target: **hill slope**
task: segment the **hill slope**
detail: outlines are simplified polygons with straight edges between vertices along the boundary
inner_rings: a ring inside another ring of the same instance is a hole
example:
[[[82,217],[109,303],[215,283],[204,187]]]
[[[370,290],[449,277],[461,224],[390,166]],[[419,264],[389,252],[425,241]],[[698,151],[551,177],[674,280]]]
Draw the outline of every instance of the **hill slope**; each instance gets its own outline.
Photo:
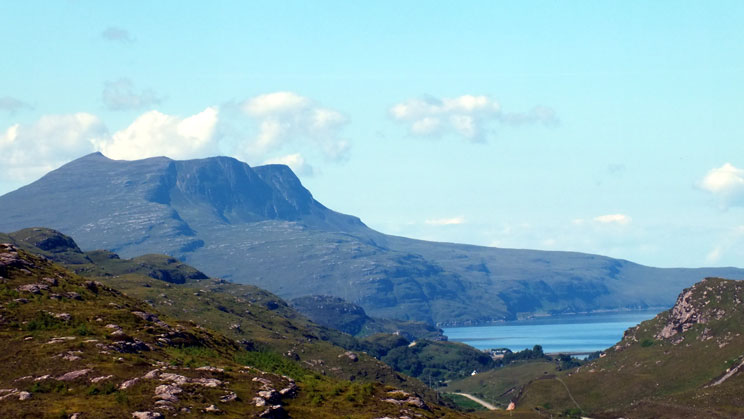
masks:
[[[131,259],[119,259],[117,255],[106,251],[82,252],[72,239],[56,231],[43,228],[31,228],[8,234],[0,233],[0,242],[11,243],[28,252],[46,257],[85,277],[98,280],[146,303],[171,317],[215,330],[256,350],[266,350],[289,358],[316,372],[340,379],[383,383],[416,392],[428,399],[435,399],[436,395],[421,382],[397,373],[389,366],[363,353],[368,350],[365,343],[343,333],[313,324],[275,295],[251,285],[237,284],[218,279],[208,279],[198,270],[162,255],[148,255]],[[426,326],[416,329],[426,333]]]
[[[557,379],[551,378],[533,381],[523,392],[517,405],[523,408],[547,408],[554,413],[580,409],[594,417],[674,418],[723,417],[744,417],[744,317],[744,282],[713,278],[708,278],[681,292],[673,308],[626,331],[622,341],[607,351],[605,356],[568,373],[559,374]]]
[[[45,259],[31,255],[9,244],[0,244],[0,363],[0,400],[4,417],[69,417],[76,412],[81,417],[158,418],[164,414],[191,417],[218,415],[225,417],[377,417],[389,415],[457,416],[457,413],[432,403],[424,403],[419,397],[377,384],[360,384],[321,376],[288,359],[251,350],[219,334],[187,322],[175,322],[145,304],[101,283],[82,278]]]
[[[84,249],[106,249],[128,257],[149,253],[164,253],[201,268],[209,275],[259,286],[288,299],[311,295],[333,295],[362,306],[371,316],[447,324],[479,323],[539,313],[567,312],[671,306],[677,291],[704,276],[744,277],[739,269],[658,269],[600,256],[576,253],[502,249],[422,241],[384,235],[366,227],[358,218],[337,213],[318,203],[286,166],[272,165],[252,168],[236,160],[224,157],[179,162],[163,157],[134,161],[113,161],[98,153],[77,159],[29,185],[0,197],[0,231],[11,231],[44,224],[74,237]]]

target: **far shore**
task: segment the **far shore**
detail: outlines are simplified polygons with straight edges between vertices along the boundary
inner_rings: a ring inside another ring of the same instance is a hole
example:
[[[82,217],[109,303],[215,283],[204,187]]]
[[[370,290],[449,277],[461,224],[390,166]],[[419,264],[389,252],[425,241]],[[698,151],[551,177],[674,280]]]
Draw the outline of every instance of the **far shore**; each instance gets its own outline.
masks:
[[[437,323],[436,326],[442,328],[474,327],[487,326],[495,326],[511,324],[528,324],[534,321],[541,321],[564,318],[569,319],[581,316],[585,316],[589,317],[594,316],[617,314],[650,313],[658,314],[669,309],[671,307],[661,306],[656,306],[639,309],[610,309],[580,312],[542,313],[532,313],[528,315],[518,316],[517,319],[496,319],[479,322],[468,321],[464,322],[445,322]]]

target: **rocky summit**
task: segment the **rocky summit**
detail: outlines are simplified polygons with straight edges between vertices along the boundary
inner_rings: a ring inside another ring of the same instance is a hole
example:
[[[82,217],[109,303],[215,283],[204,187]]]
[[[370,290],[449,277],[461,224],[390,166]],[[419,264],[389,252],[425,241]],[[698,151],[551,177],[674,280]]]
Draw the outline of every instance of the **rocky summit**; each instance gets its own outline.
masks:
[[[318,202],[288,167],[281,165],[253,167],[232,158],[222,157],[183,161],[160,157],[134,161],[116,161],[95,152],[67,164],[31,184],[0,197],[0,231],[13,231],[31,227],[50,227],[69,235],[85,250],[104,249],[129,257],[162,252],[198,268],[208,275],[240,283],[257,285],[288,299],[314,295],[332,295],[362,307],[370,316],[436,323],[442,325],[482,323],[542,314],[666,307],[672,305],[679,290],[708,275],[744,279],[744,271],[731,268],[705,269],[658,269],[606,257],[581,253],[504,249],[422,241],[386,235],[368,228],[356,217],[335,212]]]

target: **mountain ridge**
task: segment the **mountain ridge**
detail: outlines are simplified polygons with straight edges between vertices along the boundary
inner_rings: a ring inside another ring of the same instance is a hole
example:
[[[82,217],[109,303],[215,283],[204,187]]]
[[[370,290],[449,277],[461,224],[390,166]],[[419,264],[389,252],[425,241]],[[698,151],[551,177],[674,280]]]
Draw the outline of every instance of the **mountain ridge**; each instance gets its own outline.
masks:
[[[359,218],[332,211],[317,201],[288,167],[280,165],[252,167],[228,157],[178,161],[163,157],[131,161],[111,160],[99,153],[84,156],[48,174],[29,185],[0,197],[0,232],[44,225],[71,235],[84,249],[107,249],[128,258],[149,253],[164,253],[198,267],[210,276],[257,285],[288,299],[311,295],[334,295],[364,308],[371,316],[431,322],[442,325],[479,324],[540,314],[633,309],[672,305],[677,291],[706,276],[744,278],[744,270],[733,268],[712,268],[700,269],[647,267],[627,261],[583,253],[491,248],[471,245],[429,242],[387,235],[368,228]]]

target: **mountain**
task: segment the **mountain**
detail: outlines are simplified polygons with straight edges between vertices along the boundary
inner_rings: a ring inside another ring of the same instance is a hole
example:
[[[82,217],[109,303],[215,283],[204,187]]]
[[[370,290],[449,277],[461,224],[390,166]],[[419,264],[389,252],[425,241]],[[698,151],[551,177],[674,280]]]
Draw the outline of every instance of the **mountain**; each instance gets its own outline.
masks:
[[[603,356],[569,372],[541,377],[531,382],[522,392],[516,404],[521,409],[532,410],[536,408],[544,410],[543,415],[574,412],[597,418],[612,417],[653,418],[721,418],[744,417],[744,282],[717,278],[706,279],[683,291],[672,308],[626,331],[622,340],[607,350]]]
[[[46,258],[30,254],[12,244],[1,242],[0,247],[0,378],[0,399],[3,417],[69,417],[156,418],[175,415],[193,417],[217,415],[228,418],[257,417],[269,418],[300,417],[304,418],[409,416],[426,417],[460,417],[459,413],[410,393],[383,384],[360,380],[353,382],[323,375],[288,357],[255,348],[246,342],[242,343],[189,321],[177,321],[147,304],[103,283],[78,276]],[[344,357],[340,362],[364,362]],[[170,284],[160,279],[151,279],[163,284]]]
[[[744,271],[735,268],[673,269],[650,268],[627,261],[581,253],[504,249],[424,241],[386,235],[368,228],[358,218],[334,212],[317,202],[288,167],[280,165],[253,167],[226,156],[180,162],[163,157],[132,161],[115,161],[97,153],[83,157],[49,173],[34,183],[0,197],[0,231],[13,231],[29,227],[48,226],[73,237],[83,249],[105,249],[129,258],[149,253],[164,253],[198,268],[209,276],[217,276],[237,283],[257,285],[287,299],[313,295],[332,295],[361,306],[370,316],[446,324],[472,324],[542,314],[671,306],[678,290],[705,276],[744,278]]]

